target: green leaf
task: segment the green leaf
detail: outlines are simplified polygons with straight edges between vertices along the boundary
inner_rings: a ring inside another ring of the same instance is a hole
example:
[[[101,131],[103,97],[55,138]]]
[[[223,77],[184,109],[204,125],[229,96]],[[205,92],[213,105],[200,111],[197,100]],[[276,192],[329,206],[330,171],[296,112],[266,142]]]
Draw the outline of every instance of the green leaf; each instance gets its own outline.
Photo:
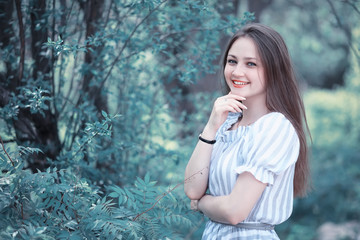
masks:
[[[106,112],[102,110],[102,115],[104,118],[108,118],[108,116]]]
[[[108,196],[114,198],[120,197],[119,196],[119,194],[115,192],[111,192]]]

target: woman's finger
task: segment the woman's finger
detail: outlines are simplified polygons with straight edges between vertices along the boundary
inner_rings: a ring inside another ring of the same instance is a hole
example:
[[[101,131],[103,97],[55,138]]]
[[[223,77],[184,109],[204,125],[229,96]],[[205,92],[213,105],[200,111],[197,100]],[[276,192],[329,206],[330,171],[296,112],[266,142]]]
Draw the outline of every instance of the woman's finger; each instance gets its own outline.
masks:
[[[234,94],[232,94],[231,92],[227,95],[225,95],[229,98],[232,98],[238,100],[245,101],[246,99],[247,98]]]
[[[243,110],[248,108],[241,102],[237,100],[230,98],[222,98],[220,102],[218,107],[220,108],[219,111],[222,111],[229,110],[229,109],[225,107],[230,106],[237,112],[242,112]],[[222,108],[223,107],[225,108]]]

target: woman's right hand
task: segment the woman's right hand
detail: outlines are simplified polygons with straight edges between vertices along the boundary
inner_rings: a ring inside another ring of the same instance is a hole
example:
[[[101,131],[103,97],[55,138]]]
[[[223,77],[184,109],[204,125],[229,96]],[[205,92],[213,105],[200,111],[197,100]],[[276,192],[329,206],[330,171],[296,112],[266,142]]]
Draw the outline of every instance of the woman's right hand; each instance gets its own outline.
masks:
[[[212,139],[215,137],[217,131],[227,118],[229,112],[242,112],[242,109],[247,109],[247,107],[241,102],[239,101],[243,101],[247,99],[246,98],[233,94],[230,92],[229,94],[218,98],[216,100],[214,103],[212,111],[208,122],[203,132],[203,136]]]

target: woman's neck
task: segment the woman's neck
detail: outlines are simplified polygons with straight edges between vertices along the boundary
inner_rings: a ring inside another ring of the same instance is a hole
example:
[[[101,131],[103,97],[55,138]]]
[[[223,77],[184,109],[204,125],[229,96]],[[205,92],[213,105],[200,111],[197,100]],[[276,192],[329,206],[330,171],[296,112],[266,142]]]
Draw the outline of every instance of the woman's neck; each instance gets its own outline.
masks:
[[[269,113],[270,113],[270,111],[266,106],[265,101],[249,101],[248,100],[244,101],[244,103],[247,107],[248,108],[243,110],[243,115],[242,119],[238,124],[238,126],[245,126],[249,125],[253,123],[263,116]]]

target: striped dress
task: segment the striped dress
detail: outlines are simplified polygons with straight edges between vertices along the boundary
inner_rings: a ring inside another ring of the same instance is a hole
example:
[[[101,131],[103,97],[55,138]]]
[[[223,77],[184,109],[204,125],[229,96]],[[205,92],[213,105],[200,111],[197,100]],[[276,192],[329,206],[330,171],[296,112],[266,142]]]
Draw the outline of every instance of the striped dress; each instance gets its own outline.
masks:
[[[299,152],[299,140],[295,130],[290,121],[282,114],[277,112],[273,112],[263,116],[254,123],[248,126],[240,126],[235,130],[228,130],[238,120],[238,113],[229,113],[228,118],[219,129],[216,135],[216,141],[212,153],[209,174],[209,191],[211,195],[216,196],[226,195],[230,194],[235,183],[238,175],[246,171],[252,173],[256,179],[268,185],[247,218],[243,222],[265,223],[275,225],[282,223],[289,218],[292,212],[293,204],[293,181],[295,166]],[[242,239],[251,240],[264,239],[268,240],[275,239],[279,239],[274,230],[262,230],[246,229],[214,222],[209,220],[206,225],[203,235],[203,239]]]

